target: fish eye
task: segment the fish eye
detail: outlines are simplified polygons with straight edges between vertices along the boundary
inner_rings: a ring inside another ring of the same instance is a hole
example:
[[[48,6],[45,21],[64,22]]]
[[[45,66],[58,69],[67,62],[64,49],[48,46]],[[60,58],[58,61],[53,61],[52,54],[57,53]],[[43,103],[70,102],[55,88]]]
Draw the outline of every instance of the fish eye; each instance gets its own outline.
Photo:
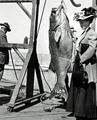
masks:
[[[57,8],[52,8],[52,14],[56,14],[57,10]]]
[[[52,11],[53,14],[56,14],[56,11]]]

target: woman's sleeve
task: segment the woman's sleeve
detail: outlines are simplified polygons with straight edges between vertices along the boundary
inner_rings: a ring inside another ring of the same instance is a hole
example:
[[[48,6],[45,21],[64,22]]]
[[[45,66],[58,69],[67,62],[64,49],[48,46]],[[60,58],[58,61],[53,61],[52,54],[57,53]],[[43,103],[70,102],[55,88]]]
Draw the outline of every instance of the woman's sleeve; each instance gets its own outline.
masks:
[[[89,46],[88,48],[80,57],[82,63],[86,61],[92,57],[94,55],[97,44],[97,36],[95,32],[91,32],[93,33],[89,34],[88,39],[87,37]]]

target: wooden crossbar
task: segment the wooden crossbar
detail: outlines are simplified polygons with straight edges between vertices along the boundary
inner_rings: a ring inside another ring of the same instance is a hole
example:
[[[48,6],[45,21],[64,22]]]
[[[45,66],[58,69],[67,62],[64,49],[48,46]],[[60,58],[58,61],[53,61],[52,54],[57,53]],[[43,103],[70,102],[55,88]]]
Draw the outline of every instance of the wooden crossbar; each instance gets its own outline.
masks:
[[[17,100],[17,95],[18,97],[19,91],[20,89],[26,73],[27,73],[27,77],[26,92],[26,96],[24,103],[26,104],[25,102],[28,101],[29,101],[29,99],[34,97],[33,95],[34,83],[35,71],[36,73],[36,74],[39,86],[40,94],[42,94],[44,93],[44,91],[41,75],[39,65],[36,49],[37,41],[37,29],[38,21],[39,5],[39,0],[32,0],[33,7],[32,8],[31,24],[30,36],[29,47],[28,52],[27,54],[23,65],[21,71],[18,82],[17,83],[13,91],[10,101],[8,105],[8,110],[11,111],[12,111],[12,110],[16,104],[18,104],[16,100]],[[42,95],[38,95],[40,96]]]
[[[0,3],[6,3],[19,2],[32,2],[32,0],[0,0]]]
[[[0,47],[5,48],[15,48],[24,49],[28,49],[30,46],[27,44],[23,44],[11,43],[5,43],[3,44],[4,43],[0,44]]]

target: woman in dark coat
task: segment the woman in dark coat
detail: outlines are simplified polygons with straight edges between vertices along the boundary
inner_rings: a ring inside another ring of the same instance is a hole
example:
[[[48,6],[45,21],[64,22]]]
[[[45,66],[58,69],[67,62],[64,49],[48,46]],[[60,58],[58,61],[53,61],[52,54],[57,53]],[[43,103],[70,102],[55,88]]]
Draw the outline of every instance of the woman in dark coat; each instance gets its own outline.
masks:
[[[96,11],[94,8],[90,7],[89,8],[85,8],[80,11],[82,12],[76,13],[75,14],[74,19],[77,21],[79,21],[81,27],[83,31],[83,32],[76,42],[76,52],[77,50],[75,57],[73,71],[71,81],[69,94],[67,102],[67,111],[72,112],[76,118],[76,120],[90,120],[97,119],[96,102],[96,91],[97,73],[97,64],[96,53],[97,39],[97,35],[94,30],[92,30],[90,26],[93,21],[93,20],[96,16]],[[78,75],[78,73],[79,69],[83,69],[87,72],[83,75],[85,75],[85,81],[82,81],[83,78],[81,73],[80,71]],[[80,64],[79,62],[80,60]]]
[[[1,80],[3,75],[5,63],[6,64],[10,63],[9,62],[9,57],[8,48],[6,48],[0,47],[0,82]],[[0,44],[6,44],[8,42],[7,39],[6,33],[11,31],[9,24],[5,22],[6,23],[0,23],[0,28],[1,26],[0,31]]]

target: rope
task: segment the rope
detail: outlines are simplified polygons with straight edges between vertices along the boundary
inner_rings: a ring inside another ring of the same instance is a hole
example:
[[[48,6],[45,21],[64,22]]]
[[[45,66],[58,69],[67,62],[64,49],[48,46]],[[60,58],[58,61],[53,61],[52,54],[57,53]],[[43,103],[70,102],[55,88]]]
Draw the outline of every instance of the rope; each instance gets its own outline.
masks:
[[[41,25],[44,12],[47,0],[45,0],[43,8],[42,13],[40,20],[39,25],[37,32],[37,36],[38,36],[40,28]]]
[[[41,71],[44,79],[50,90],[50,92],[47,92],[43,93],[41,97],[40,98],[40,102],[44,105],[45,105],[43,108],[44,111],[49,112],[50,112],[54,109],[55,109],[56,106],[60,106],[59,105],[58,103],[55,103],[55,101],[51,99],[49,99],[49,97],[51,95],[47,96],[45,95],[50,94],[51,91],[51,88],[46,79],[42,69],[40,65],[40,67]],[[50,103],[44,102],[45,99],[48,99],[50,100]]]
[[[18,77],[16,72],[14,63],[13,58],[11,51],[10,49],[10,52],[12,63],[15,75],[17,80],[18,80]]]
[[[50,105],[48,107],[44,108],[44,111],[51,112],[55,107],[56,106],[60,105],[57,103],[54,103],[56,102],[51,99],[50,98],[50,96],[45,97],[46,95],[46,93],[44,93],[41,97],[40,99],[41,103],[45,105]],[[42,69],[41,69],[44,79],[50,90],[51,92],[51,89],[47,81],[46,80],[43,72]],[[43,99],[44,98],[49,98],[49,99],[51,102],[49,103],[44,102]],[[61,27],[64,23],[64,20],[60,25]],[[66,8],[65,2],[64,4],[65,8]],[[67,21],[68,19],[66,15]],[[60,27],[58,26],[55,27],[56,30],[56,27]],[[61,3],[62,5],[63,0]],[[64,13],[66,16],[65,12]],[[39,33],[39,28],[38,31]],[[62,7],[61,9],[63,9]],[[64,29],[66,29],[65,27]],[[43,12],[44,12],[44,11],[43,10]],[[43,17],[43,16],[42,15],[42,17]],[[40,23],[41,25],[41,22]],[[39,27],[40,29],[40,26]],[[67,29],[67,31],[68,31],[68,30]],[[40,68],[41,68],[41,67],[40,66]]]
[[[40,65],[40,69],[42,73],[44,79],[49,88],[49,89],[51,93],[51,88],[46,79],[42,69]]]
[[[43,16],[45,8],[47,1],[48,0],[45,0],[43,7],[43,8],[40,20],[37,32],[37,38],[39,33],[39,32],[42,21]],[[49,87],[51,93],[51,88],[46,79],[42,69],[39,63],[40,69],[41,71],[44,79],[48,87]],[[47,92],[43,93],[43,94],[40,99],[41,103],[43,104],[42,98],[44,97],[44,94],[45,96]]]

